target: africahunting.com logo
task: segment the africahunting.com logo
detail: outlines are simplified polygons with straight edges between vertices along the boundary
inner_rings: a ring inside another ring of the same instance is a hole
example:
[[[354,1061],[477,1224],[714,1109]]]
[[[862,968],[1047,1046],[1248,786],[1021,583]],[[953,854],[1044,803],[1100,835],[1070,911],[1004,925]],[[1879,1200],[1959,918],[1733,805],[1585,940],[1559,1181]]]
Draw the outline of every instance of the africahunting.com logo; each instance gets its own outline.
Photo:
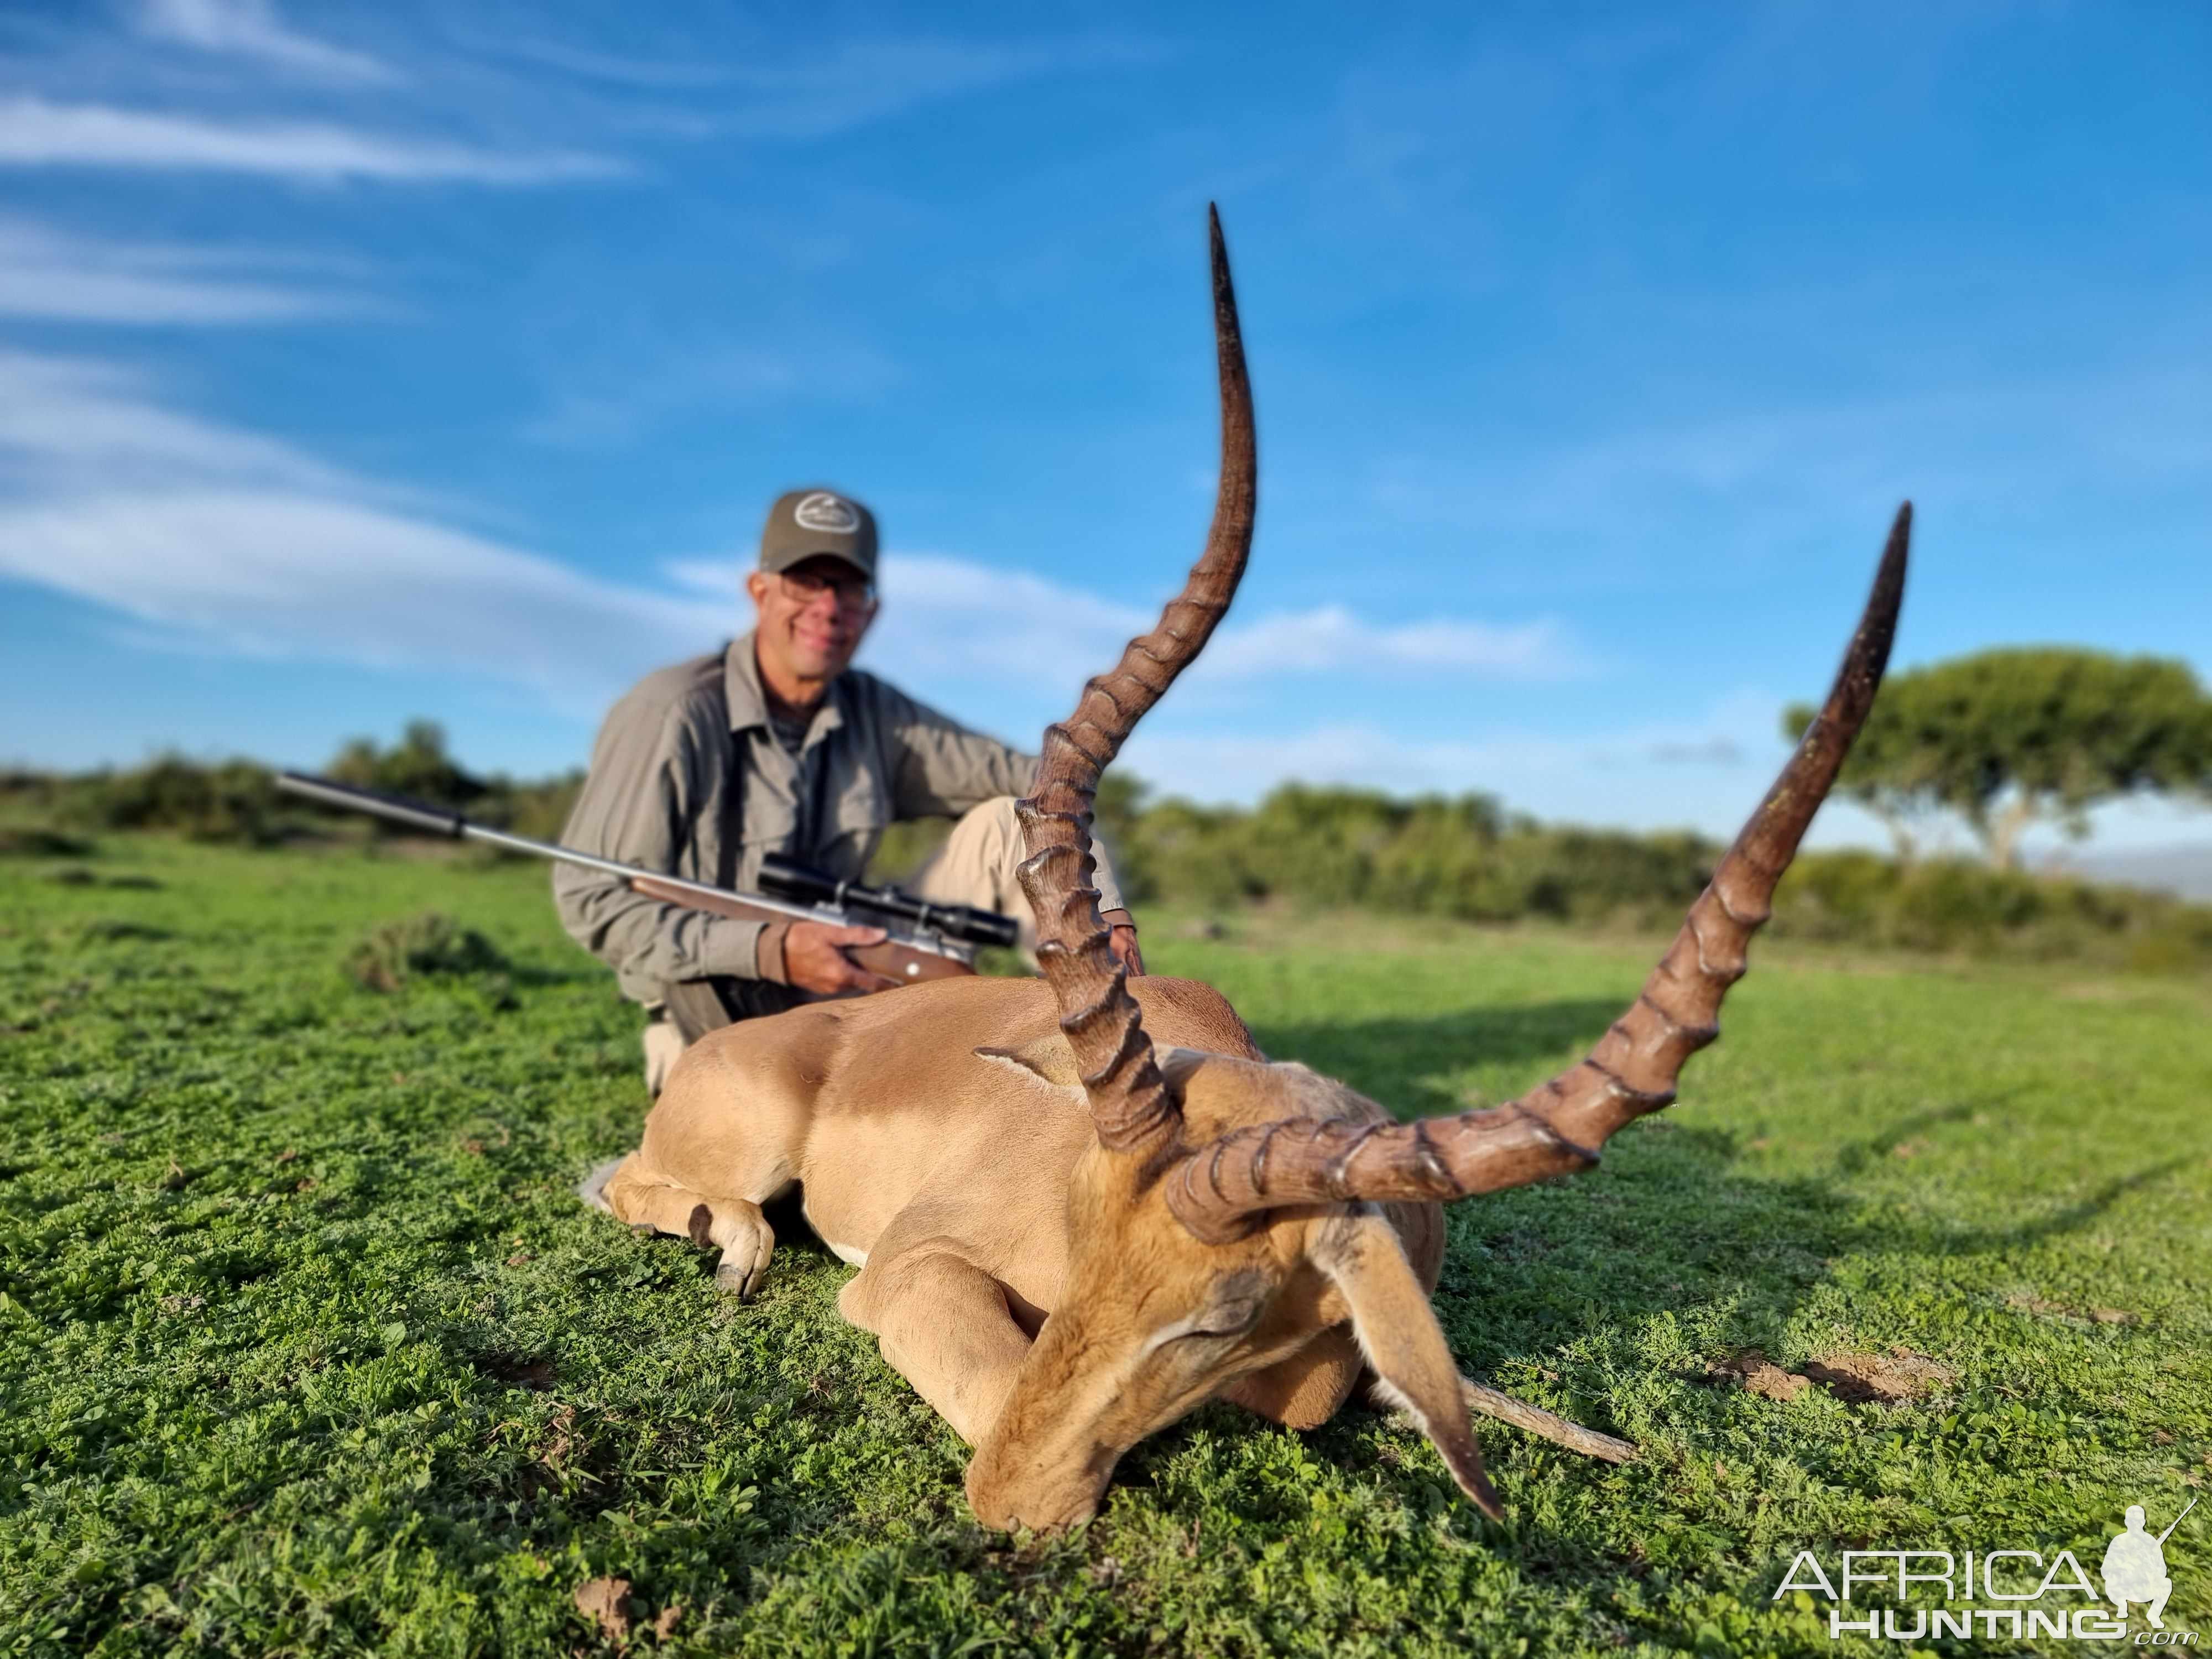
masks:
[[[2038,1551],[1858,1550],[1843,1552],[1832,1577],[1814,1551],[1798,1552],[1771,1600],[1793,1591],[1809,1593],[1831,1603],[1827,1622],[1832,1639],[1848,1633],[1904,1641],[1936,1638],[2121,1639],[2131,1636],[2138,1647],[2191,1647],[2197,1643],[2195,1631],[2166,1630],[2162,1615],[2173,1588],[2164,1553],[2166,1542],[2197,1501],[2194,1498],[2161,1533],[2149,1534],[2142,1505],[2126,1509],[2124,1530],[2112,1537],[2100,1563],[2101,1592],[2071,1551],[2062,1549],[2048,1560]],[[1875,1592],[1901,1605],[1873,1609],[1853,1607],[1854,1592]],[[2130,1609],[2138,1609],[2148,1628],[2133,1628]]]

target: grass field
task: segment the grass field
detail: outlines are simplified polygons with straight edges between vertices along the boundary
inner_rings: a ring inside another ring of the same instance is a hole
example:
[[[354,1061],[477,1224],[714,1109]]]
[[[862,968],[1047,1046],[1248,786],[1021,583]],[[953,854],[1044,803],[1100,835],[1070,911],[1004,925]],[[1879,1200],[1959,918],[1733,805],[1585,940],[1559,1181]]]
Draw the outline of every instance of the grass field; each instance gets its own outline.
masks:
[[[1482,1433],[1510,1519],[1484,1522],[1416,1433],[1361,1410],[1303,1437],[1212,1407],[1127,1457],[1098,1520],[1068,1537],[1006,1539],[976,1528],[961,1495],[964,1449],[834,1310],[848,1268],[788,1232],[757,1303],[718,1300],[708,1257],[677,1241],[639,1239],[569,1196],[586,1167],[633,1144],[643,1109],[633,1014],[555,926],[540,867],[346,854],[243,854],[118,837],[84,860],[0,860],[0,1653],[453,1654],[600,1651],[574,1592],[603,1576],[632,1581],[633,1652],[1256,1654],[1900,1651],[1828,1634],[1825,1602],[1771,1595],[1796,1551],[1881,1547],[2072,1549],[2093,1574],[2127,1504],[2146,1504],[2154,1532],[2212,1480],[2212,991],[2205,982],[1763,951],[1674,1111],[1621,1137],[1597,1174],[1457,1206],[1437,1310],[1468,1371],[1640,1445],[1633,1465],[1590,1464],[1494,1424]],[[1206,942],[1158,920],[1147,938],[1154,969],[1206,977],[1230,993],[1271,1055],[1304,1058],[1406,1111],[1501,1097],[1577,1054],[1635,991],[1649,945],[1361,922],[1332,956],[1317,926],[1257,920]],[[375,925],[435,908],[481,930],[508,960],[377,993],[347,976],[346,959]],[[2170,1540],[2168,1629],[2212,1628],[2212,1504]],[[1848,1400],[1851,1355],[1882,1357],[1918,1391],[1902,1403]]]

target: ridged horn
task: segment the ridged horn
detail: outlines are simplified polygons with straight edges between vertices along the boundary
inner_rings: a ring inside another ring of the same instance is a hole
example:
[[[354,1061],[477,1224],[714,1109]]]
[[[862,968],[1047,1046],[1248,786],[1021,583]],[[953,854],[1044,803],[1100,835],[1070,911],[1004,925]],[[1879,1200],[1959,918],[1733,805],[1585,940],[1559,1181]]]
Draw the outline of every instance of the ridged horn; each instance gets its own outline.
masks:
[[[1400,1125],[1287,1120],[1237,1129],[1194,1152],[1167,1182],[1170,1207],[1197,1237],[1218,1242],[1242,1234],[1259,1212],[1285,1205],[1355,1200],[1447,1200],[1496,1191],[1594,1167],[1606,1139],[1629,1121],[1672,1103],[1682,1064],[1718,1036],[1717,1013],[1727,988],[1745,974],[1749,939],[1768,917],[1773,892],[1872,706],[1891,648],[1906,573],[1911,513],[1910,501],[1899,509],[1868,603],[1825,705],[1759,806],[1739,835],[1633,1004],[1577,1065],[1506,1105]]]
[[[1180,1109],[1164,1084],[1098,909],[1090,823],[1098,781],[1137,723],[1201,650],[1231,602],[1249,557],[1256,502],[1256,453],[1252,405],[1232,283],[1217,210],[1208,209],[1221,414],[1221,459],[1215,509],[1204,550],[1154,629],[1131,641],[1110,672],[1088,682],[1069,720],[1047,728],[1031,796],[1016,805],[1029,854],[1018,873],[1037,921],[1039,962],[1060,1008],[1060,1026],[1078,1062],[1101,1144],[1110,1150],[1131,1151],[1153,1145],[1179,1122]]]

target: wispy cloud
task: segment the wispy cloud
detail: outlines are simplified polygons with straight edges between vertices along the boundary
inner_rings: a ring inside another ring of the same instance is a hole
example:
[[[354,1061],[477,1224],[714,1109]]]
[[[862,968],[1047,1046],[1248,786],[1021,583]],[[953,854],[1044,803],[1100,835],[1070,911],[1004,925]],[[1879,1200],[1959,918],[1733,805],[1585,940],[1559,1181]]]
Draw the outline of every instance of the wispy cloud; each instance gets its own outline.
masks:
[[[1302,612],[1279,614],[1223,630],[1194,671],[1225,679],[1289,672],[1407,669],[1468,672],[1522,679],[1555,678],[1581,672],[1582,663],[1556,623],[1547,621],[1511,628],[1443,617],[1392,627],[1360,619],[1342,605],[1332,605]]]
[[[1625,719],[1616,729],[1589,736],[1493,730],[1461,738],[1410,736],[1365,721],[1331,721],[1267,734],[1198,730],[1139,730],[1129,744],[1122,763],[1162,792],[1208,802],[1251,802],[1285,779],[1367,788],[1400,795],[1487,793],[1547,821],[1690,827],[1720,838],[1733,835],[1787,751],[1778,734],[1779,702],[1748,688],[1729,695],[1690,718],[1662,725]],[[1866,827],[1834,810],[1823,814],[1824,841],[1863,839]]]
[[[1164,788],[1204,800],[1249,800],[1283,778],[1370,787],[1398,793],[1492,792],[1524,808],[1543,799],[1547,815],[1618,820],[1623,814],[1598,808],[1607,793],[1656,787],[1663,795],[1757,788],[1765,780],[1739,776],[1751,762],[1778,761],[1788,750],[1779,734],[1780,702],[1765,692],[1743,688],[1719,698],[1693,715],[1661,723],[1625,715],[1617,726],[1587,735],[1488,730],[1465,738],[1411,736],[1366,721],[1327,720],[1296,731],[1264,733],[1141,731],[1130,741],[1131,766]]]
[[[362,311],[368,302],[338,292],[269,282],[237,274],[242,256],[173,245],[125,242],[81,235],[30,219],[0,216],[0,315],[61,321],[143,325],[223,325],[286,321]]]
[[[732,70],[730,81],[745,96],[724,118],[727,130],[742,136],[791,139],[820,138],[894,116],[915,106],[1051,72],[1079,68],[1092,70],[1157,60],[1161,51],[1144,42],[1103,37],[1029,44],[984,45],[928,40],[848,41],[810,61]]]
[[[616,86],[658,90],[676,90],[720,86],[726,82],[729,73],[720,63],[668,57],[655,58],[599,50],[549,38],[527,36],[486,37],[470,41],[476,49],[567,73],[585,80],[607,82]]]
[[[1164,792],[1208,802],[1249,802],[1284,779],[1370,788],[1401,794],[1496,790],[1498,778],[1584,773],[1594,766],[1591,744],[1533,735],[1476,741],[1413,739],[1365,722],[1331,722],[1291,732],[1244,733],[1139,732],[1129,742],[1125,764]]]
[[[293,446],[168,407],[143,377],[100,362],[14,353],[0,364],[0,574],[88,599],[150,627],[182,632],[228,650],[493,678],[546,695],[568,709],[594,711],[639,672],[726,635],[742,615],[734,562],[672,564],[665,588],[650,589],[592,578],[531,550],[446,525],[430,505],[325,464]],[[969,677],[1039,689],[1067,684],[1157,615],[1028,573],[999,570],[945,555],[912,553],[886,560],[887,608],[867,659],[882,672],[924,680]],[[1221,683],[1304,673],[1373,670],[1517,675],[1549,670],[1551,630],[1518,633],[1451,619],[1390,629],[1331,607],[1225,627],[1193,678]]]
[[[1162,45],[1131,36],[1097,34],[1022,42],[976,42],[924,39],[830,40],[802,56],[764,63],[756,57],[721,61],[615,53],[541,37],[483,43],[489,49],[589,81],[665,94],[710,90],[716,95],[708,125],[714,132],[740,137],[798,142],[832,137],[898,116],[919,106],[1058,72],[1098,71],[1156,62],[1168,54]]]
[[[16,495],[55,499],[191,483],[241,484],[356,495],[368,493],[367,485],[285,443],[165,407],[144,377],[127,368],[99,361],[19,352],[0,352],[0,484]]]
[[[137,18],[141,32],[150,38],[180,44],[205,52],[236,55],[315,79],[366,83],[386,83],[399,78],[391,66],[366,53],[333,46],[291,28],[278,15],[270,0],[146,0]]]
[[[596,580],[538,554],[441,523],[418,495],[360,477],[283,442],[167,406],[145,377],[112,364],[15,352],[0,358],[0,574],[89,600],[173,641],[240,654],[410,668],[502,681],[537,691],[573,714],[595,713],[629,677],[727,631],[727,610],[683,594],[658,594]]]
[[[869,643],[871,661],[921,678],[975,676],[1049,681],[1066,674],[1070,662],[1105,666],[1127,639],[1157,623],[1158,608],[1128,605],[1026,572],[1003,570],[949,555],[900,551],[886,556],[882,568],[884,605]],[[1224,684],[1313,673],[1466,675],[1488,678],[1544,679],[1577,671],[1580,659],[1556,624],[1547,622],[1511,629],[1450,617],[1395,627],[1359,618],[1339,605],[1224,623],[1188,677],[1192,685]],[[672,580],[691,591],[736,599],[736,565],[681,560],[667,567]]]
[[[508,152],[438,139],[408,137],[326,124],[249,124],[87,104],[63,104],[22,94],[0,100],[0,166],[100,167],[133,170],[228,172],[330,184],[349,180],[530,185],[620,176],[628,168],[612,157],[577,151]]]
[[[0,571],[99,603],[143,623],[186,633],[237,653],[431,671],[525,686],[574,714],[595,714],[627,678],[659,661],[698,650],[727,628],[727,617],[697,601],[658,596],[593,580],[536,555],[380,506],[291,491],[208,489],[125,492],[0,509]]]

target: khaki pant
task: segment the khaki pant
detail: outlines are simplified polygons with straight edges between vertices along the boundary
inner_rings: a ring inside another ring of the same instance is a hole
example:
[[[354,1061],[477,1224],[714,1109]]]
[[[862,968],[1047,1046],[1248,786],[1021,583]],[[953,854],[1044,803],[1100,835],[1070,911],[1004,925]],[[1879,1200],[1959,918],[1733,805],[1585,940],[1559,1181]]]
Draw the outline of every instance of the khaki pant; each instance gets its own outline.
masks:
[[[1019,926],[1019,948],[1034,961],[1035,921],[1016,872],[1027,853],[1011,796],[982,802],[956,821],[944,846],[903,885],[919,896],[937,903],[962,903],[1015,917]],[[673,1019],[661,1018],[647,1025],[644,1034],[645,1070],[648,1090],[657,1097],[666,1074],[687,1046]],[[1102,908],[1123,908],[1117,883],[1103,845],[1095,845]]]

